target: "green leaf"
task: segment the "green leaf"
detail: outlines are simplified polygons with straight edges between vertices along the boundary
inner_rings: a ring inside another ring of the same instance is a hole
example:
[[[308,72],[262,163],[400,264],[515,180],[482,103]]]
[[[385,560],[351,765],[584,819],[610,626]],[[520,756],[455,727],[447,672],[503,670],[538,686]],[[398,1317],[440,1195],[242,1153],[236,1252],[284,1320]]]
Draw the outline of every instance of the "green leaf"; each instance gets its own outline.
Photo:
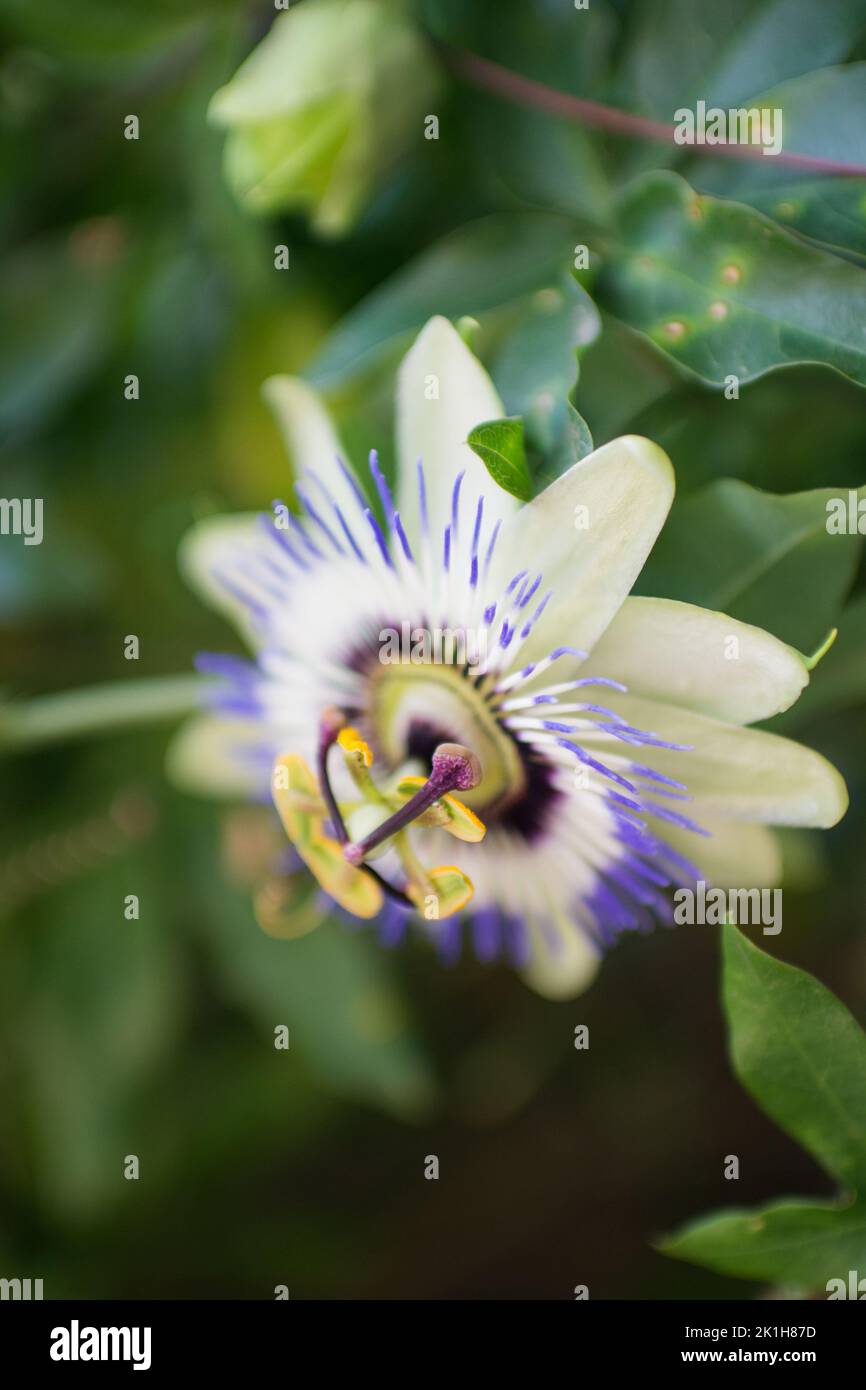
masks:
[[[831,1277],[846,1279],[849,1269],[862,1270],[866,1264],[866,1202],[845,1206],[833,1203],[812,1203],[791,1199],[751,1210],[735,1209],[696,1220],[658,1242],[657,1248],[666,1255],[705,1266],[725,1274],[782,1284],[799,1283],[810,1289],[820,1289]]]
[[[866,256],[866,187],[862,178],[829,178],[825,177],[740,192],[741,197],[794,232],[830,247]]]
[[[73,71],[95,74],[104,80],[118,80],[119,73],[126,74],[131,68],[151,64],[168,50],[201,41],[210,9],[199,0],[182,7],[174,6],[170,0],[161,0],[144,7],[125,7],[106,0],[84,0],[76,6],[76,25],[67,24],[68,12],[63,0],[48,0],[35,7],[24,0],[5,0],[4,15],[5,24],[20,40],[50,55]]]
[[[563,427],[557,440],[538,466],[533,468],[534,492],[538,493],[569,469],[572,465],[592,452],[594,447],[591,433],[586,422],[570,401],[566,401]]]
[[[749,203],[797,233],[835,248],[861,255],[866,254],[866,184],[862,177],[816,175],[777,165],[774,160],[724,160],[704,158],[690,168],[692,179],[703,191]],[[866,63],[855,63],[842,67],[824,67],[749,99],[749,106],[782,111],[783,150],[866,167]]]
[[[596,284],[600,302],[633,327],[644,333],[658,348],[707,383],[721,387],[733,375],[740,385],[788,363],[816,362],[831,366],[861,384],[866,384],[866,273],[792,236],[747,206],[696,194],[679,176],[662,171],[638,180],[625,194],[621,207],[621,236]]]
[[[19,977],[29,996],[18,1060],[27,1085],[35,1144],[37,1189],[46,1207],[70,1220],[90,1219],[121,1201],[121,1160],[131,1147],[128,1113],[132,1101],[179,1047],[185,1009],[183,961],[166,898],[162,897],[159,847],[153,842],[105,862],[105,848],[99,850],[100,868],[77,881],[69,872],[50,898],[29,907],[29,926],[35,933],[28,972]],[[140,898],[141,920],[127,920],[124,915],[125,896],[133,890]],[[52,866],[50,849],[39,847],[46,880]],[[108,841],[109,829],[96,829],[93,834]]]
[[[668,452],[676,464],[678,501],[717,478],[734,477],[770,492],[789,493],[814,488],[822,479],[846,489],[861,482],[863,470],[859,460],[866,457],[866,414],[860,387],[840,375],[812,365],[766,375],[743,392],[735,403],[719,392],[709,392],[696,381],[682,381],[643,408],[616,418],[617,433],[646,434]],[[595,387],[601,343],[590,349],[582,363],[580,401],[597,437],[608,437],[597,428]],[[669,373],[677,371],[673,363],[657,354],[647,341],[629,329],[620,328],[621,340],[641,346],[644,359],[649,356]],[[605,365],[612,378],[616,366],[606,357]]]
[[[527,444],[545,455],[560,442],[568,421],[568,394],[575,386],[578,374],[578,353],[597,338],[601,327],[600,316],[589,295],[570,275],[557,284],[533,295],[517,326],[506,338],[492,362],[491,375],[510,415],[520,415],[524,421]]]
[[[542,17],[533,5],[503,5],[497,0],[422,0],[423,21],[438,39],[454,48],[474,53],[554,89],[588,96],[599,92],[609,70],[620,27],[615,0],[592,0],[591,23],[575,22],[574,5],[547,5]],[[469,126],[470,151],[488,178],[518,197],[524,206],[559,209],[597,223],[606,219],[610,211],[611,150],[600,145],[592,131],[552,113],[484,96],[473,101]]]
[[[532,483],[525,455],[523,420],[510,417],[480,424],[470,432],[467,442],[484,464],[494,481],[507,492],[523,501],[529,500],[532,495]]]
[[[692,0],[642,0],[630,26],[621,75],[621,88],[639,108],[668,121],[674,108],[704,98],[708,105],[740,105],[753,93],[845,58],[864,27],[861,0],[844,0],[817,9],[812,0],[730,0],[724,7],[695,6]]]
[[[866,165],[866,63],[861,62],[835,67],[821,67],[749,97],[748,106],[782,111],[783,151],[853,164]],[[737,192],[748,186],[760,190],[777,181],[789,181],[795,178],[790,168],[776,165],[772,157],[754,161],[701,160],[700,187],[712,192]],[[807,173],[802,176],[812,182],[815,174]]]
[[[675,401],[675,394],[690,388],[704,402],[718,399],[690,383],[687,388],[678,369],[668,358],[657,353],[646,339],[609,315],[602,315],[603,332],[581,360],[580,397],[581,410],[590,423],[596,446],[631,431],[630,424],[656,403]],[[677,419],[682,422],[683,411],[678,410]],[[678,478],[678,486],[682,488],[683,480]]]
[[[828,534],[827,501],[847,494],[847,490],[829,488],[782,496],[765,493],[737,480],[723,479],[676,504],[639,580],[639,592],[689,601],[763,627],[804,652],[815,651],[835,624],[855,573],[862,547],[862,536]]]
[[[848,1011],[816,978],[763,952],[732,925],[723,928],[724,954],[723,996],[730,1029],[730,1048],[733,1067],[745,1087],[780,1127],[809,1151],[831,1176],[861,1195],[857,1199],[830,1203],[788,1199],[754,1211],[732,1210],[697,1220],[667,1238],[659,1246],[665,1253],[744,1277],[817,1285],[866,1265],[866,1036]]]
[[[480,315],[510,303],[550,283],[571,259],[574,234],[569,222],[553,215],[531,214],[491,217],[462,227],[411,262],[353,309],[331,334],[309,370],[310,380],[320,388],[334,385],[374,363],[389,347],[400,346],[434,314],[455,318]]]
[[[200,864],[200,890],[206,897],[205,919],[208,940],[220,967],[226,992],[238,1001],[269,1035],[277,1024],[286,1024],[311,1067],[339,1093],[360,1098],[401,1116],[418,1116],[428,1110],[435,1093],[434,1080],[392,976],[388,959],[372,939],[329,920],[300,940],[284,941],[267,936],[255,925],[249,905],[220,881],[214,882],[210,850]]]
[[[734,926],[724,927],[724,1004],[730,1027],[730,1048],[734,1070],[743,1084],[778,1125],[809,1151],[830,1175],[866,1194],[866,1035],[843,1004],[814,977],[763,952]]]
[[[0,316],[8,328],[0,348],[0,430],[4,434],[22,431],[38,433],[61,407],[82,388],[104,360],[110,339],[111,292],[117,288],[117,270],[113,265],[101,268],[78,262],[65,244],[52,240],[8,257],[0,283]]]

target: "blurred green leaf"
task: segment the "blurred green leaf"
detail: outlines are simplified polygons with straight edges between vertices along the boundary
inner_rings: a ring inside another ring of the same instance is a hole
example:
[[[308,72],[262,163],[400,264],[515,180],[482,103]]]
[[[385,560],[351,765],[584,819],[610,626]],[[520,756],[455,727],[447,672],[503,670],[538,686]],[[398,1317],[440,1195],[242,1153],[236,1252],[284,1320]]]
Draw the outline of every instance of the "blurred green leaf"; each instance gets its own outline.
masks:
[[[748,207],[695,194],[677,175],[662,172],[640,179],[623,198],[620,242],[599,274],[598,296],[608,309],[645,334],[661,350],[709,384],[723,386],[731,375],[740,385],[776,367],[795,362],[819,362],[833,367],[861,384],[866,384],[866,272],[797,239]]]
[[[272,1038],[275,1026],[285,1024],[312,1067],[338,1092],[353,1095],[406,1118],[426,1113],[435,1095],[434,1081],[391,974],[389,961],[379,946],[360,931],[328,921],[303,939],[287,942],[268,937],[255,925],[249,905],[241,902],[203,865],[210,888],[205,889],[207,938],[216,957],[226,989]]]
[[[808,655],[818,647],[835,623],[854,576],[864,541],[860,535],[830,535],[827,530],[827,501],[848,494],[831,488],[782,496],[761,492],[740,481],[721,479],[675,505],[637,584],[641,593],[689,601],[763,627]]]
[[[207,19],[204,0],[193,0],[180,7],[172,0],[150,0],[147,6],[125,6],[113,0],[77,0],[74,25],[69,22],[69,9],[63,0],[42,0],[36,6],[25,0],[5,0],[2,17],[21,39],[86,72],[94,71],[116,78],[118,63],[131,67],[152,60],[179,42],[197,36]]]
[[[615,209],[612,169],[593,133],[572,121],[543,112],[492,101],[482,95],[476,97],[477,112],[473,128],[479,162],[486,168],[492,167],[500,181],[524,204],[529,204],[577,218],[588,228],[608,227]],[[558,89],[572,90],[575,83],[548,79],[548,84]],[[524,65],[520,59],[509,65],[520,70]]]
[[[840,1001],[811,975],[773,958],[752,944],[735,926],[724,926],[724,1002],[729,1025],[732,1063],[740,1080],[775,1122],[812,1154],[827,1172],[847,1187],[866,1192],[866,1035]],[[866,1203],[861,1199],[834,1204],[787,1200],[759,1210],[722,1213],[694,1222],[661,1243],[663,1252],[733,1274],[782,1282],[803,1281],[811,1288],[862,1266],[866,1251]]]
[[[866,420],[861,389],[846,378],[812,365],[771,373],[751,384],[736,401],[706,390],[696,381],[682,381],[643,404],[638,396],[635,410],[617,416],[618,432],[645,433],[668,452],[676,467],[678,499],[715,479],[732,476],[766,490],[778,493],[811,489],[830,479],[844,490],[862,481],[862,458],[866,456]],[[668,384],[676,368],[631,330],[620,328],[620,336],[643,349],[639,359],[623,354],[631,384],[648,357],[666,371]],[[587,414],[594,410],[598,345],[592,347],[582,365],[580,399]],[[610,353],[603,363],[606,371],[612,370],[614,362]]]
[[[345,317],[328,339],[309,370],[310,379],[318,386],[334,385],[367,366],[388,348],[401,344],[434,313],[450,317],[475,316],[500,307],[551,283],[571,261],[574,236],[568,221],[546,214],[493,216],[455,231],[391,277]]]
[[[28,1007],[16,1050],[27,1084],[37,1159],[36,1181],[43,1201],[59,1214],[76,1219],[117,1204],[125,1191],[122,1166],[125,1154],[134,1153],[146,1164],[147,1137],[130,1118],[130,1108],[140,1086],[164,1060],[177,1037],[182,1010],[183,978],[178,949],[167,930],[155,863],[143,852],[135,852],[59,889],[39,907],[38,946],[31,953],[27,983]],[[84,858],[99,854],[99,834],[108,840],[108,831],[95,828],[77,851]],[[125,919],[125,897],[132,892],[139,898],[140,920]],[[44,873],[50,875],[54,862],[48,848],[42,851]],[[67,857],[74,855],[73,841],[66,850]]]
[[[681,373],[671,360],[658,353],[643,336],[606,314],[602,316],[602,334],[587,350],[581,361],[580,383],[575,398],[592,431],[597,446],[626,432],[631,422],[657,402],[673,399],[673,393],[683,388]],[[709,398],[702,391],[701,400]]]
[[[519,418],[507,418],[479,424],[470,432],[467,442],[484,464],[493,480],[507,492],[523,501],[529,500],[532,495],[532,485],[525,454],[523,421]]]
[[[811,239],[845,251],[866,255],[866,178],[798,172],[769,158],[759,161],[704,159],[690,167],[692,181],[704,191],[749,203],[792,230]],[[749,105],[783,112],[783,150],[866,168],[866,63],[853,63],[843,67],[830,67],[810,72],[750,99]]]
[[[568,394],[575,385],[578,372],[578,354],[597,338],[601,330],[600,315],[586,292],[570,275],[558,284],[533,295],[516,326],[505,338],[491,365],[491,375],[509,413],[523,418],[528,446],[546,455],[560,441],[568,424]]]
[[[493,99],[487,94],[465,89],[460,94],[469,107],[468,135],[473,161],[497,193],[504,187],[525,206],[554,209],[604,225],[611,212],[611,160],[588,129],[550,113]],[[592,0],[592,16],[576,13],[572,5],[547,4],[542,17],[532,5],[503,6],[498,0],[476,0],[469,6],[461,0],[422,0],[422,14],[433,33],[446,44],[478,55],[557,90],[582,95],[596,94],[606,81],[622,23],[611,0]]]
[[[832,249],[843,249],[866,257],[866,181],[862,178],[821,177],[811,180],[804,180],[753,189],[739,189],[739,196],[792,231],[823,244]]]
[[[68,244],[56,240],[7,258],[0,284],[0,316],[5,326],[0,353],[0,437],[15,432],[34,434],[45,428],[52,415],[86,382],[103,358],[108,348],[112,308],[110,294],[116,280],[110,268],[78,260]]]
[[[855,62],[843,66],[819,67],[787,81],[767,89],[758,89],[748,96],[748,105],[764,109],[778,109],[782,111],[783,152],[866,166],[866,62]],[[759,190],[776,181],[792,179],[792,173],[771,156],[760,160],[742,162],[704,159],[701,163],[701,186],[714,191],[739,190],[751,186]],[[806,172],[803,177],[811,182],[815,175]],[[866,26],[861,6],[861,25]]]
[[[20,624],[53,613],[93,613],[95,605],[104,598],[111,570],[104,555],[92,539],[70,530],[55,518],[52,522],[52,544],[38,548],[6,543],[0,551],[0,622]]]
[[[622,93],[630,96],[629,104],[658,117],[670,120],[674,108],[704,98],[709,105],[738,105],[755,93],[846,57],[866,26],[861,0],[843,0],[817,8],[812,0],[731,0],[724,6],[695,6],[692,0],[643,0],[633,9],[618,87]]]
[[[576,462],[590,454],[594,448],[592,436],[586,422],[570,402],[566,400],[564,425],[553,446],[539,461],[532,459],[533,484],[535,493],[539,493],[571,467]]]

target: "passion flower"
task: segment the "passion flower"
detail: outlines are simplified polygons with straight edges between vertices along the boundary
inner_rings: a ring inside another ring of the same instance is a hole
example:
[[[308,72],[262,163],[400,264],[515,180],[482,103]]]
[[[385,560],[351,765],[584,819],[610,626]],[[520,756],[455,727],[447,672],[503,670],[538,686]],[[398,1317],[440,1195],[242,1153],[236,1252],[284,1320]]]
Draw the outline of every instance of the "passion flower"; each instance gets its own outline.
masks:
[[[671,915],[669,889],[704,882],[745,888],[778,882],[779,853],[770,825],[832,826],[848,802],[840,774],[818,754],[787,739],[746,726],[788,708],[809,681],[808,661],[757,627],[680,602],[628,596],[670,508],[674,490],[672,464],[657,445],[638,436],[613,440],[573,466],[525,506],[498,488],[465,442],[472,427],[505,413],[490,380],[450,323],[437,317],[428,323],[401,365],[397,398],[397,479],[392,492],[373,452],[366,486],[349,465],[319,398],[301,381],[275,377],[267,386],[298,468],[295,510],[278,501],[271,515],[205,521],[185,542],[181,562],[200,591],[238,621],[253,650],[249,660],[205,654],[198,665],[215,680],[214,711],[184,731],[173,762],[221,791],[273,799],[287,834],[328,897],[359,919],[376,918],[383,942],[393,945],[414,927],[434,940],[445,959],[454,959],[467,941],[481,961],[508,958],[533,986],[554,997],[575,994],[593,977],[602,951],[626,931],[645,931]],[[479,661],[382,660],[382,634],[401,628],[474,632]]]

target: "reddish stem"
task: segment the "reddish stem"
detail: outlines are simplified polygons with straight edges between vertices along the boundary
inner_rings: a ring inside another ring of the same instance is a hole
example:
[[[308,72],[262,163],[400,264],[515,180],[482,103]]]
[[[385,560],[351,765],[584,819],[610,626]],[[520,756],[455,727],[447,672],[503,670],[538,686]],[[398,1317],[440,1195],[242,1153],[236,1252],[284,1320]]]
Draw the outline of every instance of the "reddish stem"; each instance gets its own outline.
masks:
[[[675,126],[554,89],[468,51],[440,44],[439,48],[446,63],[456,74],[472,84],[515,104],[529,106],[594,128],[668,144],[674,143]],[[866,166],[797,153],[783,151],[772,158],[776,164],[826,174],[866,176]],[[701,152],[746,159],[765,158],[762,147],[748,144],[719,144],[700,147]]]

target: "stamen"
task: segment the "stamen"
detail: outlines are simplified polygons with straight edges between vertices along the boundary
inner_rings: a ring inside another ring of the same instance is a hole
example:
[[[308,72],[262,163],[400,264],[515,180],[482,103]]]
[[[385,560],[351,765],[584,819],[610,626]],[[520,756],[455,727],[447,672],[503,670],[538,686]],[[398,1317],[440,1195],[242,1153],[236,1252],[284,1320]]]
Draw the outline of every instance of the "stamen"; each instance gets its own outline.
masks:
[[[440,744],[433,754],[431,772],[424,786],[396,812],[361,841],[344,844],[344,855],[348,862],[359,866],[367,854],[412,823],[446,793],[453,791],[466,791],[478,785],[482,776],[481,764],[476,755],[469,749],[457,744]]]
[[[373,761],[373,753],[369,746],[356,729],[348,725],[344,725],[339,731],[336,741],[344,753],[358,756],[365,768],[369,768]]]
[[[330,750],[335,744],[340,744],[344,751],[356,755],[363,766],[367,768],[372,760],[372,753],[365,741],[347,724],[345,714],[336,707],[328,707],[323,711],[320,721],[320,737],[318,753],[318,768],[320,788],[338,840],[343,845],[347,845],[349,838],[340,809],[332,790],[327,770],[327,757]],[[375,881],[389,898],[411,909],[414,905],[411,900],[402,890],[391,883],[369,864],[362,864],[362,869]]]

